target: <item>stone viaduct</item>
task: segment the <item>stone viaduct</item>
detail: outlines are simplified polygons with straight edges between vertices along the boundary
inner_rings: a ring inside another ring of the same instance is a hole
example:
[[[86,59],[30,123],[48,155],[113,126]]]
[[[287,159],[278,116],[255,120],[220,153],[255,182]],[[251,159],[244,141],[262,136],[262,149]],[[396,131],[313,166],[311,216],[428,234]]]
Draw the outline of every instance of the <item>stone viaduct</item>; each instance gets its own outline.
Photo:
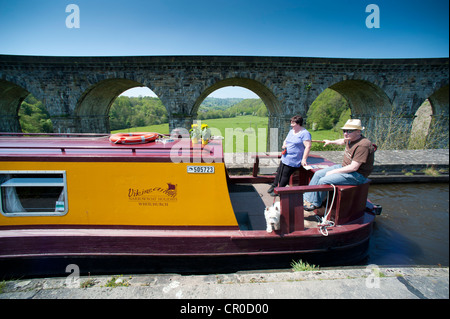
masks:
[[[109,133],[109,109],[116,97],[130,88],[147,86],[158,96],[168,111],[170,130],[180,127],[189,129],[203,100],[212,92],[225,86],[239,86],[251,90],[263,100],[269,112],[269,127],[278,128],[278,140],[279,146],[287,133],[291,116],[299,114],[305,117],[312,102],[327,88],[337,91],[349,102],[353,118],[361,118],[367,129],[367,137],[383,129],[391,114],[401,114],[400,121],[404,131],[409,132],[416,111],[427,98],[431,102],[434,121],[442,123],[440,129],[448,133],[449,98],[449,58],[416,59],[360,59],[232,56],[159,56],[85,57],[18,56],[0,55],[0,132],[21,132],[17,111],[25,97],[30,93],[43,102],[49,112],[55,132],[64,133]]]

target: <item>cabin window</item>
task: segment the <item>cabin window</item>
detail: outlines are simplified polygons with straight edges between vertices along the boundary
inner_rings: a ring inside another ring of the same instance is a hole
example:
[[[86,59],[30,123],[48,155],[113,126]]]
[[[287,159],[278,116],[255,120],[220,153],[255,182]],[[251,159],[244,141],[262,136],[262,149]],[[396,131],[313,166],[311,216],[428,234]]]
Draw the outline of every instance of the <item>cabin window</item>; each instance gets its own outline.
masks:
[[[60,216],[67,214],[67,196],[66,175],[64,171],[0,171],[1,213],[6,216]]]

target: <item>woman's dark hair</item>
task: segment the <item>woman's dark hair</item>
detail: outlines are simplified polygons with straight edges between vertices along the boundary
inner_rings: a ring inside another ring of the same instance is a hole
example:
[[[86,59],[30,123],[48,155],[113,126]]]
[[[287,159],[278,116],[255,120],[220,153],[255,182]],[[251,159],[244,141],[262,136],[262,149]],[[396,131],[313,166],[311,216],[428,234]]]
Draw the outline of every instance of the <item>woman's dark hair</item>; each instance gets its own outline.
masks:
[[[293,116],[291,119],[291,121],[295,122],[299,125],[302,126],[303,124],[303,119],[302,117],[297,115],[298,116]]]

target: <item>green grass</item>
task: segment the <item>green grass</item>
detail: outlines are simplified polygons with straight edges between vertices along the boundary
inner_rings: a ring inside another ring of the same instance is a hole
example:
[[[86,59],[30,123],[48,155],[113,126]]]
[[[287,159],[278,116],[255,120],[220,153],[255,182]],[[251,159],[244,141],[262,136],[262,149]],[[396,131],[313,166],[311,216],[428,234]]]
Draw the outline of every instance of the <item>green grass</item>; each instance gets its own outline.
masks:
[[[329,140],[334,140],[343,138],[343,135],[341,131],[337,132],[332,130],[320,130],[314,131],[310,130],[310,132],[312,136],[312,140],[317,140],[321,141],[326,139]],[[311,150],[314,151],[327,151],[344,150],[344,147],[342,146],[333,145],[329,145],[325,147],[320,143],[312,143],[312,147]]]
[[[343,136],[342,132],[336,132],[332,130],[320,130],[314,131],[310,130],[311,135],[313,140],[325,140],[323,139],[333,140],[343,138]]]
[[[224,152],[247,152],[251,151],[266,152],[266,144],[268,121],[268,117],[260,117],[248,115],[229,118],[202,120],[202,124],[208,124],[212,131],[212,135],[220,135],[225,137],[224,144]],[[169,134],[169,124],[161,124],[152,126],[140,127],[113,131],[110,133],[129,132],[157,132],[163,134]],[[319,140],[328,139],[332,140],[342,138],[342,133],[329,130],[325,130],[311,131],[313,140]],[[313,143],[313,150],[335,150],[337,147],[329,146],[323,148],[323,144]],[[264,133],[260,135],[260,129],[264,129]],[[249,147],[249,140],[253,146]],[[247,130],[251,128],[253,130]]]
[[[112,134],[119,133],[141,132],[155,132],[163,134],[169,134],[169,127],[168,123],[164,124],[156,125],[142,127],[138,127],[123,129],[111,131]]]
[[[315,265],[304,262],[301,260],[300,260],[297,262],[293,260],[290,265],[291,265],[293,271],[312,271],[319,270],[319,267]]]
[[[6,288],[6,282],[4,281],[0,281],[0,294],[4,292]]]
[[[130,285],[128,281],[122,278],[121,279],[122,275],[118,276],[114,276],[106,283],[105,287],[115,288],[118,287],[127,287]]]

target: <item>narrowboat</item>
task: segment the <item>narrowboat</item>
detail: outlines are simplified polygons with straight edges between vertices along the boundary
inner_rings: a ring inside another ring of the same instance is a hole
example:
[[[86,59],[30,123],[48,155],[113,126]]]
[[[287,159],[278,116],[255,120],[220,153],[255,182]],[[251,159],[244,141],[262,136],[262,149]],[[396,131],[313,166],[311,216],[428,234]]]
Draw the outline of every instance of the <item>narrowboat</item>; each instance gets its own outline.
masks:
[[[278,198],[269,197],[266,191],[274,176],[259,174],[258,169],[260,160],[274,156],[266,154],[255,154],[253,173],[249,175],[230,176],[225,165],[221,139],[211,139],[207,145],[193,144],[189,138],[177,136],[148,135],[142,143],[137,140],[130,144],[120,136],[80,134],[56,134],[40,135],[12,133],[0,135],[0,272],[1,277],[53,275],[66,274],[67,265],[76,264],[82,273],[164,272],[195,273],[220,272],[267,268],[288,268],[292,260],[302,259],[319,265],[340,265],[357,263],[366,257],[374,220],[379,208],[367,200],[369,184],[354,186],[307,186],[315,170],[334,163],[317,156],[310,156],[308,170],[302,167],[293,175],[289,186],[275,188]],[[303,192],[319,190],[329,192],[329,204],[311,213],[303,211]],[[266,207],[270,207],[274,200],[278,203],[278,219],[269,230],[265,215]]]

